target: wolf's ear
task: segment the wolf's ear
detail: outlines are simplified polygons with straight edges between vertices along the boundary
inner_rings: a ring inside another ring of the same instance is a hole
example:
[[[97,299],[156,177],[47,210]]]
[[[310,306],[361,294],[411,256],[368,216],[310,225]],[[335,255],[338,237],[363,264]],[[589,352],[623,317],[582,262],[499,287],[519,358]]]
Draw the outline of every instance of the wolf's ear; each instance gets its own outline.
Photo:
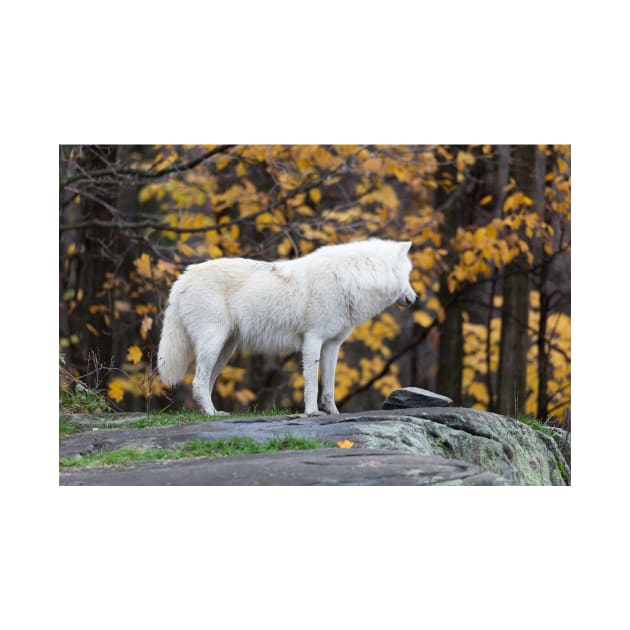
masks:
[[[408,253],[413,242],[409,241],[404,241],[406,242],[399,242],[400,250],[400,255],[405,257]]]

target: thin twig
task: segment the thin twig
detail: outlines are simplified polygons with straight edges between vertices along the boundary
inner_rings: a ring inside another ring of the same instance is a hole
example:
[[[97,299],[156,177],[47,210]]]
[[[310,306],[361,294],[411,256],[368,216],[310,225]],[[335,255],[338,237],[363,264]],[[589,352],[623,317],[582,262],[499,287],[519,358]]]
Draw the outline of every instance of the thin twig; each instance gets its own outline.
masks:
[[[137,177],[144,179],[155,179],[173,173],[192,169],[193,168],[209,158],[226,151],[237,145],[219,145],[211,150],[185,164],[178,162],[162,169],[156,171],[139,169],[125,167],[102,169],[97,171],[85,172],[72,176],[60,182],[60,187],[62,188],[74,182],[89,179],[98,179],[106,177],[117,176],[123,175]]]

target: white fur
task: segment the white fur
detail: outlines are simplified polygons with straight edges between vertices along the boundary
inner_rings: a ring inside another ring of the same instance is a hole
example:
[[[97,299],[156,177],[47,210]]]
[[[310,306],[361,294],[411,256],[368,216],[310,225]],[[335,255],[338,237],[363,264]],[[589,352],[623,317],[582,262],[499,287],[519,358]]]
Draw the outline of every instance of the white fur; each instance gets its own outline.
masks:
[[[299,259],[271,263],[240,258],[212,260],[189,266],[174,284],[171,290],[158,352],[158,367],[161,378],[167,385],[173,385],[183,378],[195,353],[197,366],[193,384],[193,396],[207,415],[218,414],[210,397],[216,378],[238,345],[260,353],[302,351],[303,361],[305,411],[307,415],[322,415],[317,405],[318,368],[321,364],[322,388],[321,407],[326,413],[338,413],[334,400],[335,372],[339,347],[356,325],[373,317],[395,302],[410,306],[417,297],[407,279],[412,267],[407,254],[412,243],[372,239],[345,244],[323,247]]]

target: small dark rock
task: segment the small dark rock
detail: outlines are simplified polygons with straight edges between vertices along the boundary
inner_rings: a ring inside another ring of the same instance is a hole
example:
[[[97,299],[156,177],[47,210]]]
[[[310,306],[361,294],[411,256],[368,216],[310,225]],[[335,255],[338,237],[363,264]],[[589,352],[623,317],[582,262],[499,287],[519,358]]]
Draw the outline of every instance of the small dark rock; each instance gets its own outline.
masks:
[[[425,407],[444,407],[452,405],[453,401],[448,397],[423,389],[415,387],[407,387],[398,389],[390,393],[384,402],[383,409],[395,409]]]

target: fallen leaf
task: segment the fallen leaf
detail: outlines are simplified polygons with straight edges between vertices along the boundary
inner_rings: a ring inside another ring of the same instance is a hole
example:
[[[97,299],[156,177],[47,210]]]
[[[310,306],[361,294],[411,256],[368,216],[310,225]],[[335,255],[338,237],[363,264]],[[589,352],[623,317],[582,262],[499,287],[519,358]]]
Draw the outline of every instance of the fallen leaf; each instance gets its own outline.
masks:
[[[337,446],[340,448],[352,448],[354,444],[353,442],[346,439],[347,440],[339,441],[337,442]]]

